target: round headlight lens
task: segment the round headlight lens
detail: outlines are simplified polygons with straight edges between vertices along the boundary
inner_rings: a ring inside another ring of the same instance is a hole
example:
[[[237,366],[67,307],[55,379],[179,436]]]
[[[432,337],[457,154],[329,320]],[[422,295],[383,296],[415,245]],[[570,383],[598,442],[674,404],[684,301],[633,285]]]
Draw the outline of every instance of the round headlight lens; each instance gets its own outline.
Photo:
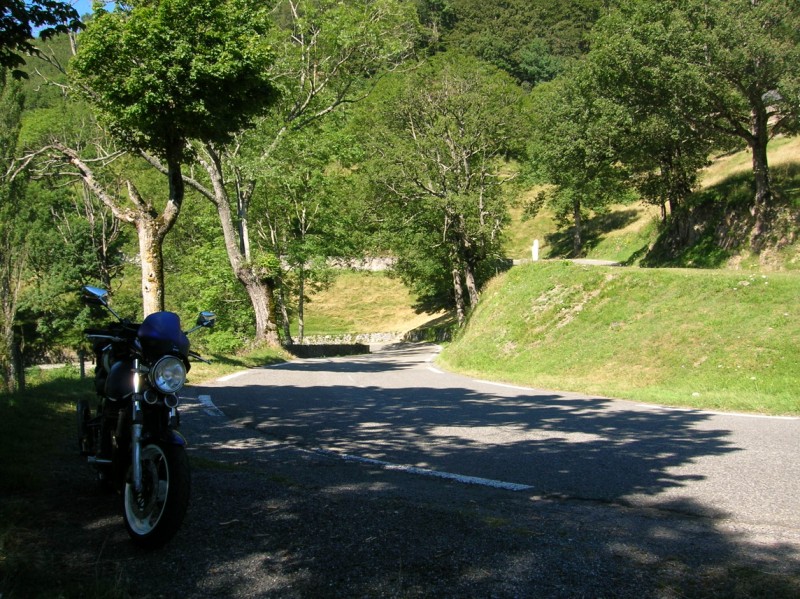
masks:
[[[152,384],[162,393],[171,394],[175,393],[182,388],[185,382],[187,373],[184,362],[179,358],[172,356],[166,356],[159,359],[150,371],[150,379]]]

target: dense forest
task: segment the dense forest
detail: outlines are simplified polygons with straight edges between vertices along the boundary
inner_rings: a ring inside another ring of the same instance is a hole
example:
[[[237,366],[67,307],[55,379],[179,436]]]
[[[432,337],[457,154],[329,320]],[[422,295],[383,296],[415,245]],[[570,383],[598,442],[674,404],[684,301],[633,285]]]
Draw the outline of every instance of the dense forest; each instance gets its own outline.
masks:
[[[392,255],[396,272],[428,309],[451,309],[463,323],[485,283],[504,261],[501,240],[519,193],[536,185],[543,190],[523,207],[529,216],[546,206],[571,233],[573,257],[584,252],[582,225],[587,215],[619,202],[642,201],[659,206],[668,243],[686,243],[698,215],[690,197],[711,154],[745,148],[752,154],[751,190],[734,241],[757,252],[796,225],[797,210],[773,184],[766,151],[770,138],[800,133],[800,6],[792,0],[421,0],[273,0],[132,0],[82,17],[82,27],[67,13],[33,17],[4,11],[4,47],[0,51],[0,356],[1,387],[12,390],[24,385],[24,364],[81,349],[81,332],[93,316],[76,291],[86,283],[110,289],[117,312],[138,317],[164,308],[186,315],[210,308],[219,314],[218,327],[203,341],[212,353],[292,341],[291,321],[302,337],[305,298],[333,277],[329,258]],[[34,26],[55,25],[40,39],[29,39],[31,28],[9,26],[27,19]]]

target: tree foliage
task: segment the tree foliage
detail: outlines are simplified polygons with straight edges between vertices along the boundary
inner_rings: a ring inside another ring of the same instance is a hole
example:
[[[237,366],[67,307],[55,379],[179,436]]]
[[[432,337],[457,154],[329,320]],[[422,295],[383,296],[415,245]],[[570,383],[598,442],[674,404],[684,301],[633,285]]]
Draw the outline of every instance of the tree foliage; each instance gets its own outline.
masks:
[[[591,59],[596,68],[599,88],[637,114],[657,115],[669,124],[674,147],[683,146],[695,155],[717,134],[745,142],[752,152],[756,190],[754,206],[756,217],[754,233],[758,236],[771,205],[772,194],[766,150],[769,139],[777,133],[797,131],[800,108],[797,91],[800,80],[800,5],[793,0],[672,0],[664,2],[649,1],[626,3],[598,23]],[[699,162],[694,158],[682,166],[689,170]]]
[[[448,278],[451,292],[446,305],[456,307],[463,322],[467,306],[477,303],[478,290],[499,254],[500,234],[507,219],[507,208],[502,186],[507,177],[503,172],[504,160],[520,150],[524,127],[521,117],[522,93],[509,77],[493,67],[475,59],[454,54],[444,54],[435,57],[386,89],[386,95],[374,106],[376,119],[368,118],[364,128],[370,163],[370,174],[381,202],[376,211],[394,233],[394,247],[399,255],[399,269],[422,288],[440,291]],[[413,258],[423,248],[438,263],[425,266]]]
[[[441,46],[475,56],[504,70],[529,87],[551,79],[563,70],[571,60],[585,53],[588,48],[588,33],[608,3],[600,0],[571,0],[557,3],[541,0],[506,0],[502,1],[470,0],[420,0],[420,13],[430,28],[436,31],[435,39],[441,39]]]
[[[39,29],[41,38],[46,39],[60,33],[79,30],[82,25],[77,12],[70,3],[54,0],[0,0],[0,69],[10,69],[14,78],[28,78],[27,73],[20,68],[26,63],[23,54],[36,54],[39,50],[33,41],[34,29]]]
[[[190,184],[217,206],[231,267],[250,297],[256,322],[256,342],[279,343],[275,291],[282,283],[277,254],[256,256],[252,248],[251,227],[260,225],[251,211],[251,203],[259,183],[258,172],[272,170],[280,174],[287,153],[281,153],[281,145],[311,126],[316,126],[344,106],[358,102],[365,97],[372,83],[371,78],[397,66],[414,48],[417,30],[413,5],[401,0],[362,0],[345,3],[334,1],[283,0],[276,5],[274,12],[276,23],[270,39],[277,55],[270,74],[282,95],[252,131],[243,132],[231,143],[221,146],[205,143],[197,155],[210,181],[188,180]],[[285,221],[284,215],[271,213],[260,217],[265,228],[270,229],[266,220]],[[278,199],[264,203],[272,211],[291,204]]]
[[[278,304],[282,314],[284,338],[290,340],[289,313],[297,317],[299,341],[304,336],[304,308],[308,292],[322,288],[330,282],[332,269],[328,257],[343,259],[355,254],[358,222],[364,213],[357,211],[351,173],[347,166],[352,163],[352,149],[356,144],[344,127],[344,115],[336,114],[293,133],[279,144],[257,176],[257,192],[250,212],[259,231],[259,244],[265,252],[281,257]]]
[[[72,164],[89,187],[122,220],[135,225],[139,236],[142,267],[142,290],[145,314],[164,309],[162,242],[179,215],[185,192],[182,166],[191,156],[189,141],[224,145],[277,97],[268,70],[273,58],[264,37],[271,25],[266,7],[250,0],[205,1],[173,0],[140,0],[118,5],[112,13],[100,9],[81,37],[78,53],[70,66],[76,81],[113,135],[128,148],[138,152],[168,176],[169,195],[161,213],[154,199],[143,196],[130,179],[126,183],[129,206],[123,206],[99,182],[90,164],[74,149],[57,142],[52,145]]]
[[[533,95],[533,134],[529,148],[533,169],[539,178],[556,186],[542,193],[538,206],[544,201],[548,201],[555,211],[557,217],[563,224],[571,221],[573,229],[573,255],[580,256],[583,251],[583,215],[586,210],[602,210],[623,194],[625,174],[617,159],[616,143],[622,129],[626,127],[626,115],[613,103],[596,95],[586,71],[579,67],[553,82],[537,87]]]
[[[273,57],[266,36],[271,28],[267,7],[247,0],[228,0],[224,2],[188,0],[136,0],[122,4],[114,12],[98,11],[80,38],[79,53],[69,66],[110,129],[131,148],[151,152],[164,159],[182,157],[188,140],[197,139],[214,143],[225,143],[273,101],[276,95],[267,72]]]

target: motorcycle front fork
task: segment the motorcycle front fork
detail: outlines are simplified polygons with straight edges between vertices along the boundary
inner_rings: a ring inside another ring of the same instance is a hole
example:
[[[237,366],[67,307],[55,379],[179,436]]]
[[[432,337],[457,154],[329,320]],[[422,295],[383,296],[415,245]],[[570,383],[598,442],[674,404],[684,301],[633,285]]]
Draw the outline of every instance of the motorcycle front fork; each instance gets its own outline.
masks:
[[[132,450],[133,482],[134,491],[138,494],[142,492],[143,488],[143,471],[141,457],[143,423],[144,419],[141,404],[144,398],[140,390],[141,383],[140,376],[144,374],[139,370],[139,362],[138,359],[134,361],[134,388],[133,403],[132,426],[132,440],[131,444]],[[178,420],[177,406],[170,408],[170,412],[169,423],[170,427],[176,427]]]
[[[139,359],[134,360],[133,378],[133,385],[134,389],[133,402],[132,427],[132,453],[133,481],[134,490],[137,494],[141,493],[143,488],[142,479],[141,446],[141,441],[143,426],[143,415],[141,407],[141,402],[143,398],[141,391],[141,375],[139,367]]]

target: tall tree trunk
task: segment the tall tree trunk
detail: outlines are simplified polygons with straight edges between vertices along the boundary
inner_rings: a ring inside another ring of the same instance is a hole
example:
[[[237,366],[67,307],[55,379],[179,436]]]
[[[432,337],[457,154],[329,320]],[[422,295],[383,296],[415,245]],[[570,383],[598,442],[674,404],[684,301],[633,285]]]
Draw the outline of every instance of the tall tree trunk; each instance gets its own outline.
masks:
[[[11,340],[11,379],[15,381],[16,391],[21,392],[25,390],[26,386],[24,355],[22,344],[20,339],[12,331]]]
[[[141,288],[143,303],[143,315],[145,316],[164,309],[164,270],[162,245],[157,223],[149,219],[143,219],[136,222],[139,244],[139,251],[141,263]]]
[[[248,186],[250,193],[247,193],[245,189],[240,185],[237,190],[237,204],[238,224],[240,247],[240,251],[245,260],[249,262],[251,258],[250,243],[248,223],[248,212],[250,196],[252,192],[252,186]]]
[[[464,280],[465,280],[471,308],[475,308],[477,305],[479,300],[479,296],[475,280],[473,268],[467,263],[464,264]]]
[[[455,265],[452,271],[455,303],[457,318],[459,326],[463,326],[466,320],[466,312],[464,298],[464,292],[461,277],[460,269]]]
[[[305,296],[304,298],[305,282],[305,268],[301,264],[299,275],[299,286],[298,309],[298,335],[300,343],[302,343],[304,338],[304,329],[305,327],[304,314]]]
[[[582,250],[582,226],[581,203],[577,198],[573,200],[573,216],[574,220],[573,241],[573,252],[575,258],[580,257]]]
[[[0,389],[10,393],[24,391],[26,384],[24,365],[24,358],[21,343],[14,330],[14,321],[17,307],[3,306],[3,325],[0,334],[0,371],[0,381],[2,385]]]
[[[241,251],[227,198],[217,198],[214,202],[219,216],[229,260],[234,274],[244,287],[248,295],[254,311],[256,330],[254,339],[256,343],[266,343],[273,346],[279,346],[280,342],[277,325],[274,296],[274,281],[259,276],[252,264],[246,261]]]
[[[154,209],[151,203],[142,198],[132,183],[128,182],[129,196],[137,209],[132,217],[138,233],[141,266],[141,283],[143,303],[143,316],[165,310],[163,243],[166,236],[176,222],[185,194],[180,162],[173,160],[168,167],[169,197],[163,212],[159,214]]]
[[[2,370],[0,374],[2,385],[2,390],[9,393],[15,392],[17,383],[14,357],[13,354],[13,322],[10,317],[8,309],[4,307],[3,314],[3,323],[0,340],[0,367]]]
[[[751,246],[756,247],[760,244],[762,237],[765,232],[768,219],[768,213],[772,200],[772,194],[767,152],[767,147],[769,139],[767,110],[761,107],[753,109],[751,118],[752,134],[749,143],[752,153],[752,163],[756,190],[754,204],[752,211],[755,221],[751,237]]]
[[[200,192],[215,205],[219,217],[229,261],[234,274],[246,290],[254,311],[256,329],[254,341],[258,344],[263,343],[276,347],[280,345],[277,323],[274,293],[275,280],[261,276],[250,261],[246,260],[243,250],[243,246],[233,219],[229,197],[225,188],[222,167],[219,154],[206,144],[205,148],[208,159],[200,160],[212,181],[213,191],[205,189],[199,182],[189,179],[188,183]]]
[[[284,344],[288,345],[292,345],[294,342],[291,335],[290,323],[290,319],[287,307],[283,283],[279,283],[278,288],[278,294],[277,298],[281,315],[281,321],[284,339]]]
[[[19,303],[19,297],[23,281],[23,273],[27,260],[27,247],[12,247],[7,239],[3,239],[0,257],[0,384],[0,388],[12,393],[25,387],[24,372],[22,365],[21,349],[14,333],[14,329]]]
[[[129,199],[134,208],[125,207],[122,201],[105,187],[96,177],[93,171],[80,156],[77,151],[58,142],[54,142],[52,147],[77,169],[79,175],[88,189],[104,204],[111,210],[115,217],[124,222],[134,225],[137,229],[142,270],[141,286],[144,316],[164,309],[163,241],[178,218],[185,193],[185,189],[180,161],[176,158],[168,159],[166,168],[151,157],[144,155],[146,159],[159,168],[168,177],[169,191],[167,202],[162,212],[158,212],[152,202],[143,198],[131,181],[126,181]],[[180,155],[175,150],[173,155]]]

